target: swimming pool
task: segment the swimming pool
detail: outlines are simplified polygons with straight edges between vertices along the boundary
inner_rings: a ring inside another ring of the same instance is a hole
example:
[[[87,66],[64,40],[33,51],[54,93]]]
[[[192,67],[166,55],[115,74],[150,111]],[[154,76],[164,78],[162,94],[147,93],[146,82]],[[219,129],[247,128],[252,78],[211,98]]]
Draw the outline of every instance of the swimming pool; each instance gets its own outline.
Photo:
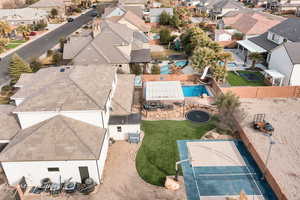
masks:
[[[186,60],[182,60],[180,61],[176,61],[175,64],[177,67],[183,67],[187,65],[188,63],[188,61]]]
[[[228,65],[227,66],[231,68],[235,68],[239,66],[234,62],[230,62],[226,64]],[[220,62],[221,65],[224,65],[224,62]]]
[[[160,74],[170,74],[171,72],[169,68],[169,65],[165,65],[161,67],[160,70]]]
[[[209,95],[207,90],[205,86],[203,85],[194,85],[190,86],[182,86],[182,89],[185,97],[198,97],[204,94]]]
[[[159,40],[160,39],[160,35],[158,34],[154,35],[151,37],[155,40]]]

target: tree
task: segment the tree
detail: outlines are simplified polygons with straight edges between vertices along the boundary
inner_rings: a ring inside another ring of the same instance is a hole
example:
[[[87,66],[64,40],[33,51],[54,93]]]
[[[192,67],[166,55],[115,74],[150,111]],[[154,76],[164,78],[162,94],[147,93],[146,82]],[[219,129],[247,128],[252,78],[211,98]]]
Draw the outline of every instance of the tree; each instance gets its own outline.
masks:
[[[225,79],[227,75],[227,68],[225,66],[217,65],[213,67],[212,70],[212,75],[214,79],[218,82],[224,82]]]
[[[60,65],[62,61],[63,58],[62,53],[59,52],[55,52],[52,57],[52,60],[55,65]]]
[[[168,44],[171,40],[172,39],[170,30],[166,28],[162,29],[161,29],[159,33],[160,35],[160,43],[163,44]]]
[[[219,60],[223,62],[223,66],[224,66],[226,67],[228,63],[228,62],[233,60],[232,54],[229,52],[221,51],[223,52],[218,53],[218,55],[217,55]]]
[[[59,39],[60,47],[61,52],[63,52],[64,46],[67,41],[68,40],[64,37],[63,37]]]
[[[6,38],[8,35],[12,30],[11,26],[6,22],[4,21],[0,21],[0,37]]]
[[[240,104],[239,97],[237,96],[231,92],[227,92],[227,93],[219,95],[216,98],[214,105],[216,105],[219,111],[218,118],[217,128],[221,131],[231,135],[235,135],[236,134],[238,130],[236,125],[237,121],[239,124],[244,119],[245,115],[243,111],[240,108],[241,102]]]
[[[135,63],[134,63],[130,65],[131,73],[136,75],[140,75],[142,72],[141,66],[139,64]]]
[[[159,21],[160,24],[163,25],[169,25],[171,17],[166,11],[163,11],[160,16]]]
[[[263,58],[262,54],[261,54],[257,52],[254,52],[249,54],[249,58],[252,60],[252,64],[251,68],[254,69],[255,69],[255,67],[256,63],[263,60]]]
[[[205,34],[203,30],[198,27],[193,27],[188,29],[180,36],[180,37],[182,44],[184,50],[187,55],[192,55],[193,52],[195,48],[201,46],[201,47],[205,47],[207,42],[205,41],[209,40],[208,36]]]
[[[41,61],[39,59],[35,58],[36,59],[32,59],[32,61],[30,63],[30,67],[32,71],[33,72],[37,72],[43,65]]]
[[[54,8],[51,10],[51,16],[54,18],[56,18],[58,14],[58,10]]]
[[[203,73],[205,67],[213,67],[215,66],[217,61],[215,52],[211,49],[207,47],[199,47],[201,48],[196,48],[191,59],[193,68],[197,70],[199,73]]]
[[[160,74],[160,67],[156,64],[154,64],[151,69],[151,74]]]
[[[171,26],[178,29],[182,23],[181,20],[180,20],[178,15],[176,14],[174,14],[170,19],[170,20],[169,22]]]
[[[20,57],[16,54],[14,54],[11,59],[9,65],[9,69],[8,69],[11,80],[11,83],[14,84],[18,81],[22,73],[31,73],[32,71],[28,63],[27,63]]]

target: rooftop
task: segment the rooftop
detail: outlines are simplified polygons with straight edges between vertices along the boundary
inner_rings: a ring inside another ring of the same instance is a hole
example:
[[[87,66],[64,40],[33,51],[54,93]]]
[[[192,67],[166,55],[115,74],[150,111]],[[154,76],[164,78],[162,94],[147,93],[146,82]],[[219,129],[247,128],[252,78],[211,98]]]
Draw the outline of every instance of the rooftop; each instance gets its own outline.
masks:
[[[150,16],[160,16],[163,11],[167,12],[169,15],[173,15],[173,8],[150,8]]]
[[[0,9],[0,19],[3,20],[9,20],[7,21],[14,20],[39,20],[48,16],[48,13],[46,11],[40,10],[33,8],[21,8],[19,9]]]
[[[240,99],[242,107],[248,116],[243,124],[243,128],[246,135],[262,160],[266,160],[268,150],[270,141],[268,137],[252,128],[251,124],[253,119],[254,114],[261,113],[266,113],[266,121],[270,122],[274,127],[275,131],[272,137],[276,144],[273,145],[271,154],[268,165],[268,168],[275,180],[281,188],[282,192],[286,195],[287,199],[300,199],[300,168],[299,170],[300,162],[300,136],[299,132],[300,128],[300,115],[298,111],[300,110],[300,99],[291,98],[255,99]]]
[[[285,18],[278,16],[272,15],[267,13],[255,11],[251,10],[250,12],[247,8],[246,12],[233,11],[229,12],[226,16],[223,17],[224,24],[230,26],[247,35],[257,35],[265,33],[267,31],[274,26],[285,20]]]
[[[292,63],[295,64],[300,64],[300,53],[299,55],[300,47],[300,42],[287,42],[282,45],[285,47],[285,48],[290,58]]]
[[[0,128],[1,126],[0,140],[11,140],[17,133],[20,129],[16,116],[12,112],[15,108],[15,106],[9,105],[0,105]]]
[[[147,81],[149,82],[145,82],[145,97],[146,101],[168,100],[174,101],[179,100],[184,100],[184,96],[181,85],[180,81]]]
[[[41,8],[56,7],[64,7],[65,5],[64,0],[50,0],[52,1],[46,0],[40,0],[35,3],[29,6],[29,7],[34,8]]]
[[[117,79],[117,85],[114,96],[112,100],[112,110],[111,115],[127,115],[131,113],[131,110],[133,101],[134,85],[134,79],[135,75],[125,74],[118,74]]]
[[[288,19],[275,26],[268,31],[270,31],[279,35],[293,42],[300,42],[300,19],[294,18],[288,18]]]
[[[90,65],[88,66],[77,66],[53,67],[42,69],[35,73],[31,80],[20,89],[12,98],[26,99],[13,111],[18,112],[41,111],[75,110],[103,110],[112,87],[112,83],[115,77],[115,69],[110,65]]]
[[[23,161],[46,161],[69,160],[98,160],[100,155],[100,151],[106,131],[106,130],[83,122],[59,115],[26,129],[19,131],[15,137],[3,150],[0,155],[0,159],[2,162]]]

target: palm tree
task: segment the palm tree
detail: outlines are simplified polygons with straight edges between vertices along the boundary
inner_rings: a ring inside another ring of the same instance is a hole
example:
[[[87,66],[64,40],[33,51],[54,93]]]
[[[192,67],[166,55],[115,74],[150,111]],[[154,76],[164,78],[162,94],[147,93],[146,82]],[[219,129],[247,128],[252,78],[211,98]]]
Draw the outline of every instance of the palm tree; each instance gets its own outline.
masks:
[[[249,54],[249,58],[252,60],[252,64],[251,68],[254,69],[255,69],[255,67],[256,63],[263,60],[263,58],[262,54],[261,54],[257,52],[254,52]]]
[[[31,31],[31,28],[30,27],[25,25],[20,25],[22,26],[17,26],[19,27],[15,30],[19,33],[22,34],[24,39],[27,39],[30,31]]]
[[[217,55],[219,60],[223,62],[224,64],[222,65],[226,67],[229,61],[233,61],[233,58],[231,53],[229,52],[223,51],[221,52]]]
[[[213,70],[212,74],[213,78],[218,82],[219,82],[223,83],[227,75],[227,70],[226,66],[216,65],[215,67],[214,65],[212,72]]]

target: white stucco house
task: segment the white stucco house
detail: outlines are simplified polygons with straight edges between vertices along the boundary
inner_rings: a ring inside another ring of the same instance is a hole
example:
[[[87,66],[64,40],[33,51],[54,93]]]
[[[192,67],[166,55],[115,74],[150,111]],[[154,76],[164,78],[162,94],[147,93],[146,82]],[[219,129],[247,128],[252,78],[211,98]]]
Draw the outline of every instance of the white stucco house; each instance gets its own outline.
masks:
[[[48,15],[49,15],[46,11],[40,10],[33,8],[22,8],[18,9],[0,9],[0,19],[1,21],[5,21],[11,25],[13,26],[24,25],[29,25],[41,22],[41,21],[46,22],[48,21]]]
[[[150,23],[159,23],[160,19],[160,15],[164,12],[165,12],[171,16],[173,16],[173,8],[150,8],[150,12],[149,15],[146,15],[145,18],[149,19]]]
[[[8,125],[16,130],[7,134],[0,135],[0,140],[9,143],[0,154],[0,161],[10,185],[16,185],[24,176],[26,183],[30,186],[40,185],[40,181],[44,178],[50,178],[53,183],[61,183],[72,177],[72,181],[81,182],[90,177],[97,183],[101,183],[109,145],[109,139],[127,139],[128,133],[140,133],[140,115],[131,112],[133,97],[134,77],[130,75],[116,75],[116,67],[109,65],[89,65],[87,66],[71,66],[53,67],[42,69],[33,74],[23,74],[16,85],[20,90],[10,98],[16,102],[16,108],[6,108],[6,113],[0,116],[2,118],[9,115],[14,115],[16,123],[13,122],[13,118],[8,118],[12,121]],[[19,130],[15,124],[20,124]],[[112,119],[117,116],[119,120]]]
[[[279,46],[272,50],[269,63],[269,69],[278,71],[279,72],[284,75],[283,84],[284,85],[289,85],[291,86],[300,85],[300,43],[298,42],[295,43],[291,42],[287,42],[280,46]]]

